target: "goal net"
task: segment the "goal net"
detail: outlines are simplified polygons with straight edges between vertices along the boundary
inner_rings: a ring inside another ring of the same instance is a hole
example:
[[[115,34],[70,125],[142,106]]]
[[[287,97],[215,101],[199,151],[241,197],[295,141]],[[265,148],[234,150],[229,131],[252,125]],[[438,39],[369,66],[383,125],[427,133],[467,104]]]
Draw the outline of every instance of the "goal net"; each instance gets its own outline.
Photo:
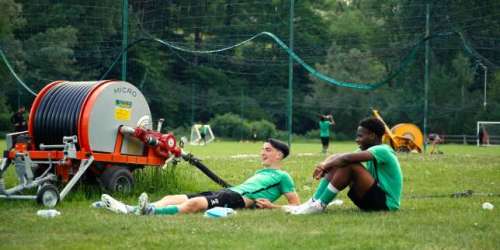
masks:
[[[204,145],[209,143],[213,141],[215,138],[211,128],[210,125],[194,124],[191,129],[190,142],[191,145]]]
[[[498,121],[478,121],[477,124],[477,129],[476,133],[477,137],[477,145],[480,146],[496,146],[500,145],[500,122]]]

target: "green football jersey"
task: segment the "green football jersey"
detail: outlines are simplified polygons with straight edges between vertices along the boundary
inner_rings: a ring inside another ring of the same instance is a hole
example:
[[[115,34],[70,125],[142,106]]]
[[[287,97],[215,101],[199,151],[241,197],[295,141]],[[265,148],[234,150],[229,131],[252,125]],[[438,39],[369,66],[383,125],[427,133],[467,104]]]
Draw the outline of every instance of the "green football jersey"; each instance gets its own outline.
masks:
[[[267,199],[272,202],[278,199],[282,194],[295,191],[295,188],[293,180],[289,174],[285,171],[271,168],[265,168],[256,171],[254,175],[241,184],[237,186],[229,188],[234,191],[240,194],[244,197],[251,199],[255,199],[262,198]]]

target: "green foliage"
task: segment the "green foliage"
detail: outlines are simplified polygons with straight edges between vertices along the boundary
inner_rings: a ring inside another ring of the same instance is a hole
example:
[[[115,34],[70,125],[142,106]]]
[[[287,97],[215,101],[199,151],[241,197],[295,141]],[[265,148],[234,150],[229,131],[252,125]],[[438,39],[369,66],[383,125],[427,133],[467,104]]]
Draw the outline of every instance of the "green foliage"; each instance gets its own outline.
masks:
[[[173,194],[191,192],[196,192],[197,187],[195,177],[189,170],[181,169],[176,166],[170,166],[165,169],[158,167],[146,167],[146,168],[134,171],[134,177],[135,183],[133,193],[137,196],[143,192],[154,193],[158,190],[168,190],[168,192]]]
[[[313,129],[309,131],[305,134],[306,137],[311,138],[319,138],[320,136],[320,130],[318,129]]]
[[[0,15],[0,41],[5,37],[11,35],[11,32],[16,29],[22,27],[25,23],[25,19],[21,18],[22,6],[13,0],[0,0],[0,8],[2,11],[2,15]]]
[[[264,120],[259,120],[261,121],[254,121],[250,122],[251,131],[251,135],[252,139],[265,140],[265,139],[273,137],[276,133],[276,128],[274,124],[268,121]],[[255,138],[254,136],[255,133]]]
[[[250,121],[243,119],[239,116],[231,113],[229,113],[222,115],[217,115],[212,119],[209,122],[213,131],[217,137],[228,138],[243,140],[253,140],[255,139],[260,140],[264,140],[268,138],[276,136],[277,132],[276,128],[274,124],[268,121],[264,120],[254,121]]]
[[[31,63],[33,69],[30,73],[32,79],[41,79],[46,75],[54,75],[58,74],[63,79],[73,79],[78,73],[75,68],[70,66],[76,63],[74,59],[74,48],[77,43],[77,30],[70,26],[55,28],[48,29],[44,32],[33,35],[25,42],[26,59]],[[40,41],[53,41],[53,43],[48,44],[45,46],[39,46]]]
[[[190,127],[195,121],[206,122],[221,114],[233,113],[249,121],[267,120],[278,130],[287,130],[288,118],[288,55],[269,39],[260,38],[235,49],[213,54],[192,54],[173,50],[154,42],[142,42],[128,50],[127,80],[141,89],[148,101],[154,118],[165,118],[170,127]],[[121,51],[122,37],[122,1],[110,0],[80,2],[76,1],[60,1],[0,0],[0,44],[17,73],[35,92],[53,80],[97,80],[102,76]],[[295,2],[294,35],[294,51],[307,63],[323,73],[342,81],[367,82],[380,81],[397,69],[414,44],[425,35],[426,1],[404,1],[400,0],[360,1],[304,0]],[[454,35],[433,37],[431,41],[429,111],[428,124],[431,129],[441,133],[473,134],[476,120],[499,120],[498,108],[500,104],[497,71],[499,54],[495,47],[500,28],[500,23],[496,15],[496,0],[475,1],[431,1],[430,26],[431,35],[460,31],[465,41]],[[236,44],[262,31],[272,32],[289,45],[289,1],[266,1],[242,2],[231,0],[201,1],[148,1],[130,0],[128,12],[128,43],[152,35],[181,47],[196,50],[213,50]],[[338,122],[334,131],[349,138],[360,119],[370,114],[370,108],[378,108],[389,125],[408,121],[423,126],[424,83],[424,54],[422,48],[417,51],[415,60],[387,86],[375,91],[365,92],[333,87],[313,78],[298,64],[294,64],[293,87],[293,132],[301,135],[317,127],[317,113],[332,113]],[[33,98],[20,87],[2,63],[0,67],[0,95],[5,97],[8,110],[2,111],[3,117],[21,104],[29,107]],[[478,62],[488,66],[488,106],[484,109],[482,97],[484,70]],[[250,135],[246,124],[229,137],[244,139]],[[119,80],[122,68],[119,62],[105,78]],[[464,41],[476,51],[464,50]]]
[[[177,140],[181,140],[179,139],[184,136],[185,137],[188,139],[189,139],[191,131],[191,128],[187,127],[178,127],[174,129],[165,129],[166,131],[171,132],[173,133]]]
[[[334,139],[332,140],[336,142],[341,141],[350,141],[354,138],[352,135],[343,133],[341,132],[337,132],[333,131],[330,137]],[[319,142],[320,134],[320,130],[318,129],[314,129],[309,131],[304,135],[305,138],[313,140],[318,140]]]
[[[12,125],[10,121],[11,114],[9,111],[7,103],[6,105],[6,100],[5,96],[0,96],[0,131],[11,131],[12,129]]]
[[[230,113],[222,115],[217,115],[212,119],[209,122],[213,131],[216,135],[220,137],[240,139],[246,139],[250,138],[251,132],[251,128],[249,124],[243,119],[237,115]]]

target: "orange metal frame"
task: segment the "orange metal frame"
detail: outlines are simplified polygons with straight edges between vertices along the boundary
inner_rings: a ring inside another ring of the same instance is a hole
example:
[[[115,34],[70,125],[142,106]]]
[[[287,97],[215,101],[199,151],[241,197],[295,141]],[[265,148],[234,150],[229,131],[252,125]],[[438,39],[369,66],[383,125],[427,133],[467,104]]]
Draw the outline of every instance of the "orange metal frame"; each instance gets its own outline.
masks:
[[[77,152],[76,157],[78,160],[87,159],[90,155],[94,156],[94,162],[116,163],[127,164],[150,165],[154,165],[156,166],[163,165],[165,159],[156,155],[153,149],[149,148],[145,149],[145,156],[127,155],[121,154],[121,148],[123,141],[123,135],[120,133],[117,134],[117,139],[115,143],[114,152],[110,153],[94,152],[90,152],[83,149]],[[32,160],[62,160],[64,157],[63,151],[55,150],[46,151],[34,150],[25,150],[19,147],[16,147],[16,150],[11,150],[9,153],[9,158],[14,160],[16,152],[27,152]]]

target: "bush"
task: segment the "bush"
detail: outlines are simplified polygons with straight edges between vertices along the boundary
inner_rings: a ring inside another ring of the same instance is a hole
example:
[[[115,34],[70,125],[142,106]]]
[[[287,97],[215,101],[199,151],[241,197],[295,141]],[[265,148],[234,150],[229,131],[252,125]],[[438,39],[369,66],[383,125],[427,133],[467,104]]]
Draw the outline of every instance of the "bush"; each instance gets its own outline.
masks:
[[[191,136],[191,128],[183,127],[177,127],[177,128],[170,130],[163,131],[164,133],[167,132],[171,132],[176,136],[174,137],[179,137],[179,138],[183,136],[187,137],[189,139],[190,134]]]
[[[7,105],[6,104],[6,98],[2,96],[0,96],[0,131],[8,131],[12,132],[13,130],[14,129],[12,124],[11,123],[10,118],[12,114],[10,113]]]
[[[172,132],[177,139],[178,140],[180,140],[181,137],[186,137],[189,141],[191,130],[191,128],[185,127],[178,127],[172,130],[168,130],[165,132]]]
[[[339,141],[354,141],[355,139],[355,135],[345,134],[347,133],[338,132],[340,133],[334,133],[333,135],[333,139]]]
[[[256,138],[254,139],[260,140],[264,140],[271,137],[275,136],[276,132],[276,128],[274,124],[266,120],[259,120],[261,121],[256,121],[250,122],[250,126],[252,134],[252,137],[254,132],[256,134]]]
[[[276,126],[272,123],[266,120],[250,121],[243,119],[239,116],[231,113],[228,113],[223,115],[218,115],[209,121],[209,123],[215,135],[219,137],[236,139],[241,140],[264,140],[271,137],[276,137],[277,133]],[[254,133],[256,134],[256,138],[253,137]]]
[[[215,136],[228,138],[239,139],[249,139],[251,134],[251,128],[249,124],[243,119],[239,116],[231,113],[229,113],[222,115],[217,115],[209,121],[209,123]]]
[[[277,130],[274,136],[274,138],[281,140],[285,142],[289,141],[288,140],[288,131],[278,130]]]
[[[353,141],[354,139],[355,138],[351,135],[346,134],[341,132],[337,133],[335,132],[331,132],[330,137],[333,138],[334,141]],[[320,137],[320,133],[319,129],[314,129],[309,131],[305,134],[305,138],[310,139],[318,139],[318,141]]]
[[[308,139],[316,139],[320,138],[320,130],[318,129],[314,129],[309,131],[305,134],[305,137]]]
[[[0,116],[0,131],[10,131],[10,132],[14,131],[13,128],[12,123],[11,125],[10,119],[11,115],[7,113],[1,113]]]

